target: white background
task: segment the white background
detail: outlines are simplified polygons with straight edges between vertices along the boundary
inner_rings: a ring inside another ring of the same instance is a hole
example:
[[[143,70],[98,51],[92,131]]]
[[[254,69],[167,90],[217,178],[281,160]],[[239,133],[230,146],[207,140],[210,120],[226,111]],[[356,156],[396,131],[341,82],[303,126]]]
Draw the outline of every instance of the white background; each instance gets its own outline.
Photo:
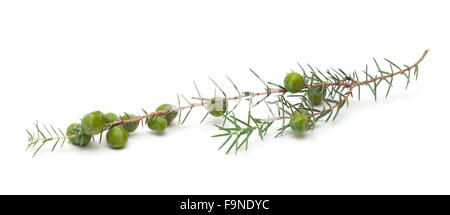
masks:
[[[450,194],[450,155],[448,97],[450,35],[448,5],[446,1],[233,1],[169,1],[24,1],[17,0],[0,2],[0,90],[2,122],[0,126],[0,194],[7,194]],[[420,66],[419,80],[412,82],[407,92],[401,77],[394,85],[391,96],[385,99],[383,90],[376,104],[368,91],[363,91],[361,101],[353,100],[334,122],[320,125],[317,129],[299,137],[288,131],[280,139],[273,139],[275,131],[271,131],[265,141],[251,139],[248,152],[226,155],[217,149],[223,139],[210,138],[218,132],[212,125],[220,120],[209,118],[202,124],[198,124],[205,110],[196,108],[184,126],[173,125],[161,136],[145,128],[132,135],[125,150],[112,150],[105,144],[92,143],[84,148],[67,145],[50,153],[51,145],[46,146],[35,158],[31,158],[33,150],[25,152],[27,141],[25,129],[32,129],[35,120],[64,129],[71,123],[76,122],[86,113],[96,110],[119,113],[124,111],[139,114],[141,108],[152,110],[162,103],[177,103],[176,93],[190,97],[196,95],[191,81],[196,81],[205,96],[212,96],[214,87],[207,77],[212,77],[232,95],[233,90],[224,75],[233,79],[241,90],[262,91],[264,86],[247,71],[251,67],[266,80],[281,83],[286,73],[293,69],[298,71],[297,62],[311,64],[320,68],[341,68],[348,72],[359,71],[375,57],[381,60],[386,57],[400,64],[413,64],[426,48],[431,52]]]

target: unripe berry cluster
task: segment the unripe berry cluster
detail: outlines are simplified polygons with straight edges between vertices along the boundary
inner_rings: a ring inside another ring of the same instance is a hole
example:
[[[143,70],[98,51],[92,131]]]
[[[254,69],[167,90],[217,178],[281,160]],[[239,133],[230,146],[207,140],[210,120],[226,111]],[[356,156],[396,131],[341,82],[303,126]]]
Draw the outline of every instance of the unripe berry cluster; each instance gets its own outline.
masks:
[[[295,111],[292,115],[289,123],[290,127],[294,132],[301,133],[308,129],[309,123],[308,112],[304,110],[299,110],[301,112]],[[301,91],[305,86],[305,81],[302,75],[295,72],[291,72],[285,76],[284,82],[284,86],[287,91],[291,93],[297,93]],[[326,88],[323,86],[315,88],[305,91],[311,104],[316,105],[320,105],[323,99],[326,95]]]
[[[66,131],[66,136],[72,136],[74,137],[69,139],[72,144],[80,146],[84,146],[89,143],[93,136],[101,133],[107,129],[106,138],[108,145],[113,148],[117,149],[125,147],[128,141],[129,134],[135,131],[139,125],[139,120],[125,123],[124,121],[137,118],[137,115],[125,113],[124,115],[118,116],[113,113],[108,113],[104,114],[100,111],[96,111],[85,114],[80,123],[74,123],[69,126]],[[157,132],[163,132],[178,115],[178,111],[174,111],[175,105],[163,104],[158,106],[155,111],[158,112],[169,110],[168,113],[162,114],[156,114],[152,116],[148,116],[145,121],[148,128]],[[219,98],[213,98],[212,103],[207,106],[209,113],[210,114],[215,117],[220,117],[227,111],[227,103],[224,99],[214,102]],[[119,120],[123,123],[111,127],[105,128],[105,124],[117,121]]]

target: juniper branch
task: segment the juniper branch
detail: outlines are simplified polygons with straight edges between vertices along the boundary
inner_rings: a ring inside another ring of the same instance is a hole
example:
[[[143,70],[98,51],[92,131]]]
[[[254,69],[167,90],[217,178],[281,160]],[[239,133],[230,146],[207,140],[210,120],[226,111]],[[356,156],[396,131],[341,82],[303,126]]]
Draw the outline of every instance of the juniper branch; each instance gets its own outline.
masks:
[[[180,112],[179,119],[179,124],[181,120],[181,111],[185,109],[190,109],[180,124],[185,122],[193,108],[212,104],[223,101],[238,100],[238,103],[230,110],[223,115],[224,121],[223,126],[215,126],[225,132],[224,134],[214,135],[214,137],[229,136],[219,149],[223,148],[228,143],[230,143],[227,153],[234,148],[236,152],[244,146],[247,150],[249,137],[256,131],[261,139],[267,134],[268,130],[276,120],[282,120],[283,124],[278,130],[276,137],[282,135],[285,129],[290,126],[284,121],[291,118],[294,111],[299,111],[304,110],[308,111],[307,117],[310,119],[310,127],[314,128],[315,123],[320,119],[326,117],[326,122],[337,117],[341,108],[346,104],[348,105],[350,97],[353,97],[353,88],[358,87],[358,100],[360,97],[360,86],[368,86],[371,90],[376,101],[377,95],[377,88],[383,80],[389,85],[386,94],[387,97],[391,89],[394,77],[400,75],[405,76],[407,81],[406,88],[408,88],[411,77],[418,78],[418,66],[430,50],[426,49],[420,58],[411,66],[404,65],[403,69],[387,59],[384,60],[389,63],[390,72],[383,71],[378,63],[374,58],[374,62],[377,68],[377,75],[372,75],[368,73],[368,64],[363,72],[365,80],[360,82],[357,72],[349,74],[340,69],[329,69],[324,72],[308,64],[306,68],[310,70],[308,74],[304,67],[298,64],[302,71],[306,82],[306,86],[297,93],[288,93],[287,89],[280,85],[272,82],[265,82],[260,76],[250,69],[250,70],[266,87],[265,91],[255,93],[247,91],[242,93],[230,78],[226,77],[237,91],[237,95],[229,98],[226,93],[214,80],[210,78],[214,85],[220,90],[224,97],[218,97],[214,99],[203,98],[195,82],[193,82],[198,95],[199,103],[192,103],[182,95],[181,96],[189,105],[182,106],[180,101],[180,95],[177,94],[178,105],[162,110],[149,113],[143,109],[144,115],[132,118],[127,115],[127,120],[119,119],[115,121],[105,123],[103,131],[117,125],[137,122],[143,120],[147,121],[149,117],[161,115],[162,116],[175,112]],[[42,148],[45,143],[52,141],[56,141],[52,149],[52,152],[61,139],[63,146],[65,140],[77,137],[79,135],[73,135],[67,136],[58,128],[59,134],[52,125],[50,130],[44,125],[42,130],[36,122],[36,133],[32,133],[27,130],[29,137],[29,143],[27,148],[33,147],[39,143],[41,143],[33,156]],[[309,93],[314,92],[319,88],[326,91],[327,97],[321,97],[327,107],[320,110],[314,108],[312,102],[306,97]],[[263,102],[264,102],[273,116],[265,120],[256,118],[251,113],[251,108]],[[244,121],[235,116],[234,111],[237,106],[243,98],[249,101],[249,105],[248,116]],[[292,103],[285,97],[296,97],[300,98],[300,102],[296,103]],[[266,101],[272,94],[278,94],[277,100],[273,102]],[[278,116],[275,116],[270,106],[270,105],[277,104]],[[259,96],[264,97],[253,104],[253,98]],[[234,127],[225,127],[225,122],[231,123]],[[277,86],[277,88],[270,88],[269,85]],[[394,72],[395,67],[398,71]],[[234,137],[233,141],[228,142]],[[240,141],[241,137],[245,138]]]

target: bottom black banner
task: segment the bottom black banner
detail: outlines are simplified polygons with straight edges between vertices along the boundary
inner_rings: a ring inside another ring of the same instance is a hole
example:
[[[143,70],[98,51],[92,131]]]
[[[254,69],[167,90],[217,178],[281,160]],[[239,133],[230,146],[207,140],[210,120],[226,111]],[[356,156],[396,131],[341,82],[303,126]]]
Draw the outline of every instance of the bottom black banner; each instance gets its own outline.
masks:
[[[147,196],[143,195],[131,196],[116,196],[112,195],[104,196],[86,196],[82,195],[74,196],[55,196],[47,195],[45,196],[2,196],[0,205],[4,211],[7,207],[15,207],[15,211],[19,212],[23,209],[30,209],[34,211],[44,210],[48,212],[62,212],[55,207],[65,208],[62,210],[73,212],[103,212],[107,209],[115,212],[137,210],[144,214],[163,214],[186,215],[206,215],[215,214],[246,215],[257,214],[261,215],[282,214],[298,214],[306,212],[323,213],[374,213],[399,212],[412,211],[416,212],[421,211],[427,212],[441,208],[442,213],[447,210],[446,205],[450,204],[450,198],[446,196],[335,196],[300,196],[240,195],[158,195]],[[19,203],[22,207],[10,203]]]

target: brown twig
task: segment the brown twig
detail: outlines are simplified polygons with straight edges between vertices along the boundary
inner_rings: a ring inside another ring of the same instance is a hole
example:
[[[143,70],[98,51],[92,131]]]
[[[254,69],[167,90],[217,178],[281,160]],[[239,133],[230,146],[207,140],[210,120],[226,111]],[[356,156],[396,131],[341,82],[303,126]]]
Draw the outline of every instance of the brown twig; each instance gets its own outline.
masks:
[[[388,75],[384,75],[377,77],[372,78],[363,82],[357,81],[354,82],[349,85],[349,90],[344,98],[333,106],[323,111],[308,115],[310,117],[320,115],[324,113],[324,112],[328,112],[336,108],[347,101],[349,97],[352,93],[353,88],[359,86],[363,85],[367,85],[373,82],[386,79],[397,75],[402,74],[418,66],[419,64],[425,57],[429,51],[429,49],[426,49],[422,55],[413,65],[394,73]],[[346,86],[348,85],[343,85]]]
[[[424,59],[429,51],[429,49],[426,49],[423,53],[422,55],[413,65],[394,73],[388,75],[384,75],[377,77],[372,78],[368,80],[360,82],[361,81],[355,81],[351,83],[338,82],[332,83],[327,83],[321,84],[311,85],[311,88],[313,88],[325,86],[333,86],[338,85],[346,87],[350,88],[349,89],[345,96],[342,100],[338,102],[334,105],[322,111],[310,114],[307,116],[310,117],[317,116],[322,114],[333,110],[348,100],[350,95],[353,95],[352,91],[354,87],[360,86],[363,85],[367,85],[376,81],[384,80],[384,79],[392,77],[397,75],[402,74],[413,69],[418,66],[420,62]],[[275,117],[268,120],[268,121],[272,121],[280,119],[288,119],[291,117],[289,116],[281,116],[279,117]]]
[[[394,73],[388,75],[384,75],[377,77],[372,78],[368,80],[360,82],[361,81],[356,81],[349,83],[344,81],[334,82],[327,82],[320,84],[311,85],[310,88],[324,87],[331,86],[342,86],[350,88],[342,100],[338,102],[334,105],[322,111],[307,115],[309,117],[316,116],[331,111],[347,101],[352,93],[353,88],[359,86],[363,85],[367,85],[373,82],[386,79],[397,75],[402,74],[418,66],[419,64],[425,57],[429,51],[427,48],[422,55],[413,65]],[[263,95],[269,95],[273,93],[286,93],[287,91],[282,88],[277,88],[273,89],[269,89],[263,92],[253,93],[246,93],[242,94],[232,97],[228,97],[218,98],[213,101],[202,101],[198,103],[163,110],[154,112],[134,118],[126,120],[118,120],[113,122],[107,123],[103,126],[112,126],[120,124],[125,124],[133,122],[139,121],[146,118],[157,115],[164,115],[172,112],[176,112],[185,109],[190,109],[196,107],[210,104],[224,100],[236,100],[247,97],[251,97]],[[270,119],[270,120],[287,119],[291,116],[281,116]]]
[[[133,122],[139,121],[146,118],[157,115],[164,115],[172,112],[176,112],[180,110],[193,108],[196,107],[210,104],[218,102],[225,100],[235,100],[247,97],[251,97],[276,93],[284,93],[288,92],[284,89],[280,88],[275,88],[277,89],[269,89],[263,92],[253,93],[246,93],[242,94],[232,97],[226,97],[218,98],[213,101],[204,101],[197,103],[189,105],[179,107],[171,108],[159,111],[154,112],[134,118],[127,120],[118,120],[113,122],[107,123],[103,126],[112,126],[120,124],[125,124]]]

